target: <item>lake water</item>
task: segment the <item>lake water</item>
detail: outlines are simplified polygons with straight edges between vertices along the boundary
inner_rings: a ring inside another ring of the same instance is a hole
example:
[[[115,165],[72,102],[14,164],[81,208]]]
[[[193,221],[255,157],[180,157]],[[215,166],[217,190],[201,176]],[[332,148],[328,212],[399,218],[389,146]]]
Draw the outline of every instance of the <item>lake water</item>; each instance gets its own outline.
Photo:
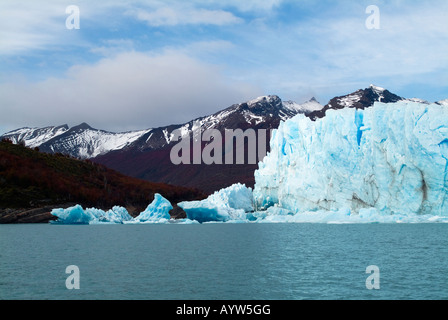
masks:
[[[448,299],[448,224],[263,224],[145,225],[92,225],[88,226],[32,224],[28,225],[0,225],[0,299],[65,299],[225,300],[375,299]],[[70,275],[64,272],[69,264],[79,267],[79,290],[67,290],[66,280]],[[366,268],[372,265],[379,267],[379,289],[367,290],[366,285]]]

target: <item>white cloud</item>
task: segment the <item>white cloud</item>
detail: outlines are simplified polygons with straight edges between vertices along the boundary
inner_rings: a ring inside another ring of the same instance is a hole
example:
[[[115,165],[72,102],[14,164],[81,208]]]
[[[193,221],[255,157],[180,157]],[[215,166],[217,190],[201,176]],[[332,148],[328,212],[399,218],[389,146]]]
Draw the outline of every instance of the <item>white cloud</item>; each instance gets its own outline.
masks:
[[[131,15],[137,19],[153,26],[200,25],[210,25],[221,26],[242,23],[242,19],[226,9],[231,8],[241,11],[258,10],[267,10],[277,4],[280,0],[253,1],[211,1],[207,0],[185,1],[181,0],[163,1],[155,1],[132,0],[123,2],[118,0],[97,1],[79,0],[72,2],[66,2],[58,0],[1,0],[0,5],[0,55],[12,55],[32,52],[34,50],[48,49],[54,46],[76,45],[89,46],[82,37],[80,32],[69,32],[65,26],[65,21],[68,16],[65,10],[68,5],[74,4],[80,7],[81,30],[87,20],[99,27],[111,27],[117,22],[123,21],[123,14]]]
[[[368,17],[362,4],[344,4],[322,15],[311,16],[286,24],[281,24],[274,26],[265,24],[249,26],[242,31],[241,37],[247,40],[250,46],[246,47],[245,56],[252,60],[245,63],[254,67],[244,73],[248,82],[261,81],[260,85],[281,96],[286,99],[294,99],[301,96],[300,92],[317,91],[326,95],[322,103],[328,102],[327,98],[364,87],[373,82],[397,91],[411,84],[424,83],[429,86],[440,87],[446,77],[448,66],[448,23],[445,13],[448,9],[447,3],[439,1],[439,5],[425,3],[394,7],[388,4],[381,5],[381,30],[368,30],[365,26],[365,21]],[[254,37],[257,30],[263,37]]]
[[[220,2],[226,5],[230,5],[236,8],[241,11],[269,11],[280,5],[283,1],[281,0],[243,0],[245,1],[237,0],[229,0]]]
[[[103,40],[101,46],[97,46],[90,49],[90,52],[103,56],[108,56],[108,57],[116,55],[116,54],[134,50],[134,48],[135,44],[133,40],[129,39],[110,39],[106,40]]]
[[[220,26],[230,24],[241,23],[243,20],[237,17],[230,12],[219,10],[197,9],[192,9],[169,7],[164,7],[151,11],[141,9],[130,11],[131,14],[135,16],[139,20],[144,21],[151,26],[170,26],[196,24],[215,25]]]
[[[106,58],[93,65],[79,65],[68,70],[65,78],[52,78],[38,83],[14,82],[0,84],[0,96],[2,96],[2,116],[0,125],[33,126],[57,125],[65,123],[72,125],[85,122],[102,129],[116,131],[155,127],[165,125],[185,122],[197,117],[213,113],[232,104],[247,100],[262,94],[259,89],[247,84],[230,81],[221,75],[220,67],[206,64],[182,54],[168,51],[163,54],[155,55],[134,52],[122,53],[114,57]]]
[[[34,49],[40,49],[60,38],[59,35],[62,29],[57,26],[56,18],[59,14],[58,10],[60,6],[53,2],[43,8],[37,4],[37,1],[23,2],[5,0],[0,2],[0,54],[14,54],[24,51]],[[64,16],[66,7],[62,7],[60,14]],[[62,21],[61,26],[65,26],[65,20]]]

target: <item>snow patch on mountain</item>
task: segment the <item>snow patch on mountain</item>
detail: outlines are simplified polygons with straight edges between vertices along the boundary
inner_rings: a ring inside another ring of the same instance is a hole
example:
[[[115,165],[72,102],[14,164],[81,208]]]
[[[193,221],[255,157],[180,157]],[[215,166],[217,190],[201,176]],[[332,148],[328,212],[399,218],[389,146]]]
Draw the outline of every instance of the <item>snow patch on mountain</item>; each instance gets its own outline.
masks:
[[[145,134],[151,131],[151,129],[139,131],[135,131],[120,133],[115,133],[92,129],[87,129],[73,136],[70,136],[63,140],[61,142],[66,150],[77,149],[77,156],[82,159],[87,158],[92,158],[114,150],[119,150],[129,145]]]
[[[359,101],[362,96],[361,94],[355,93],[354,94],[348,95],[337,100],[339,104],[340,105],[346,108],[349,108]]]
[[[299,113],[305,113],[305,114],[323,109],[324,106],[322,105],[313,97],[312,99],[301,104],[297,103],[293,101],[284,101],[283,104],[284,108],[288,109],[289,110],[293,110]]]
[[[10,139],[15,145],[22,142],[28,147],[33,148],[38,147],[42,144],[64,133],[68,130],[68,126],[65,125],[56,127],[52,126],[41,128],[23,128],[8,132],[3,135],[2,138]]]

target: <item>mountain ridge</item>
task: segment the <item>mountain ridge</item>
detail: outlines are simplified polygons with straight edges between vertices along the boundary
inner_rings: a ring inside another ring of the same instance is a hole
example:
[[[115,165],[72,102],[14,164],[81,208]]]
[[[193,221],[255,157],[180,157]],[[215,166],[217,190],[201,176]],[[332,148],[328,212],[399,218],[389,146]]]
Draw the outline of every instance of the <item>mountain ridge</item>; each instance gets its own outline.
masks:
[[[279,97],[275,95],[267,95],[249,101],[232,105],[213,114],[197,118],[182,124],[172,124],[160,127],[122,132],[114,132],[93,128],[85,122],[70,128],[66,125],[41,128],[31,128],[27,127],[14,130],[3,134],[0,138],[6,138],[15,143],[23,142],[27,147],[38,147],[43,152],[68,154],[83,159],[90,159],[118,149],[122,149],[130,145],[139,139],[146,139],[146,149],[156,149],[161,148],[170,143],[170,133],[176,129],[191,129],[194,122],[200,122],[204,129],[216,128],[225,124],[232,126],[228,121],[223,121],[233,113],[240,112],[248,124],[253,124],[257,125],[265,119],[259,118],[263,116],[277,117],[281,120],[285,120],[299,113],[307,113],[306,103],[302,105],[295,103],[296,109],[291,108],[291,101],[284,105]],[[92,140],[109,140],[109,145],[95,144]],[[53,134],[41,135],[41,131],[58,131]],[[313,107],[321,106],[314,98]],[[40,141],[32,138],[36,136],[41,136]],[[72,134],[78,134],[78,137],[70,138]],[[269,106],[268,111],[262,108]]]
[[[202,130],[215,129],[223,133],[225,129],[267,129],[277,129],[280,123],[301,113],[315,121],[325,116],[326,111],[333,109],[352,108],[369,108],[376,102],[392,103],[403,100],[414,101],[423,101],[417,98],[407,99],[399,96],[382,87],[371,85],[345,95],[332,98],[326,105],[321,105],[314,97],[301,104],[291,101],[282,101],[278,95],[267,95],[233,105],[209,115],[200,117],[182,124],[175,124],[143,130],[116,133],[92,128],[87,122],[68,129],[68,125],[33,129],[18,129],[5,134],[0,138],[6,138],[16,143],[21,141],[26,145],[37,147],[43,152],[67,154],[71,156],[100,163],[127,175],[151,181],[198,188],[209,193],[238,182],[245,183],[249,186],[253,185],[253,172],[258,166],[245,163],[244,165],[198,165],[176,166],[171,163],[169,151],[175,142],[173,132],[180,129],[182,136],[191,136],[195,126],[200,126]],[[267,138],[267,151],[269,151],[269,138]],[[437,104],[446,104],[447,102],[443,100]]]

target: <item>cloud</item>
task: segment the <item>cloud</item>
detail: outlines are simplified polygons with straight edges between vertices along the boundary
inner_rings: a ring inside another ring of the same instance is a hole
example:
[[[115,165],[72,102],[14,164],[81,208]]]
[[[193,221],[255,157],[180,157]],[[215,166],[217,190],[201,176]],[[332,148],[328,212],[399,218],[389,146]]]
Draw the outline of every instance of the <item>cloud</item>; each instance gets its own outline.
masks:
[[[92,65],[78,65],[69,69],[64,78],[52,78],[36,83],[21,81],[0,84],[0,96],[2,96],[2,116],[0,125],[33,126],[57,125],[66,123],[74,125],[84,122],[105,130],[118,131],[147,128],[185,122],[197,117],[213,113],[232,104],[247,100],[262,94],[261,90],[245,83],[231,81],[222,76],[220,66],[206,64],[184,54],[168,51],[160,55],[134,52],[121,53],[114,57],[105,58]]]
[[[163,7],[153,11],[149,11],[141,9],[131,11],[130,14],[136,17],[138,20],[145,21],[148,25],[157,27],[162,26],[169,26],[197,24],[211,25],[224,26],[222,25],[241,23],[243,20],[237,17],[230,12],[219,10],[197,9],[190,9],[167,7]]]
[[[15,54],[23,51],[35,49],[41,49],[51,43],[55,43],[56,39],[60,39],[59,35],[62,28],[58,28],[57,23],[57,15],[65,15],[65,6],[61,9],[57,4],[53,2],[46,6],[44,11],[37,3],[37,1],[31,1],[26,4],[15,1],[8,0],[0,1],[0,54]],[[65,26],[65,20],[63,20],[62,26]]]
[[[434,101],[432,92],[436,92],[440,99],[446,98],[448,37],[447,2],[439,0],[430,3],[405,1],[377,1],[381,14],[381,30],[367,30],[365,9],[371,2],[331,1],[255,0],[239,1],[193,0],[189,1],[171,0],[116,0],[98,1],[76,0],[81,10],[81,31],[70,32],[65,27],[67,3],[56,0],[25,1],[1,0],[0,5],[0,64],[7,70],[0,75],[1,118],[0,126],[12,123],[19,125],[43,125],[85,121],[102,128],[143,128],[188,120],[261,94],[274,94],[301,102],[315,94],[323,104],[330,98],[375,83],[404,96],[416,96]],[[13,76],[21,76],[25,79],[47,79],[44,81],[14,80]],[[400,88],[408,88],[406,92],[400,92]]]
[[[90,52],[97,54],[101,56],[106,56],[110,57],[116,55],[116,54],[134,50],[135,44],[133,40],[129,39],[108,39],[101,41],[103,46],[96,46],[90,49]]]
[[[331,6],[314,15],[306,15],[297,20],[274,24],[268,20],[256,25],[249,25],[241,31],[239,43],[248,43],[244,52],[247,59],[241,68],[247,68],[245,80],[249,82],[259,81],[259,85],[287,99],[301,99],[300,92],[317,91],[317,95],[324,96],[321,102],[325,103],[333,96],[368,86],[372,82],[398,91],[412,84],[423,82],[426,86],[417,93],[402,93],[411,96],[419,94],[424,99],[433,100],[430,94],[423,92],[430,87],[440,87],[447,77],[448,61],[448,22],[445,13],[448,9],[447,3],[439,1],[437,5],[424,3],[408,5],[387,3],[379,6],[381,13],[381,30],[370,30],[365,27],[365,22],[369,15],[365,13],[366,5],[344,1],[338,6]],[[264,37],[253,37],[257,32]]]
[[[212,3],[217,6],[221,5],[224,7],[232,7],[239,11],[244,12],[257,12],[270,11],[277,7],[282,3],[286,1],[282,0],[243,0],[245,1],[237,0],[215,1],[199,0],[198,3],[203,4]]]

